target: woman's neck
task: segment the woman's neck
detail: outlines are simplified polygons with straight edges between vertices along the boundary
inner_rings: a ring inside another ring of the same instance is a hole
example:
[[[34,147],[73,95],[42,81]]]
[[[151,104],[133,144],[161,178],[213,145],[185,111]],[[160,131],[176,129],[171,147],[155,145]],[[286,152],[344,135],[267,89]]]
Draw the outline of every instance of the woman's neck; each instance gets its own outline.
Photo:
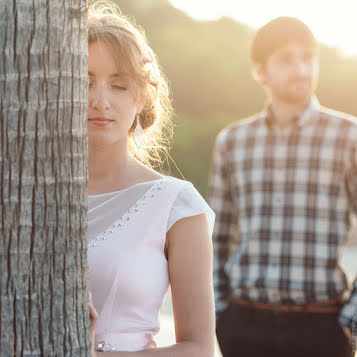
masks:
[[[107,192],[118,189],[127,184],[126,182],[128,177],[129,168],[132,164],[132,158],[129,154],[126,143],[125,145],[118,143],[114,145],[89,145],[88,160],[88,176],[89,174],[88,191],[91,194],[98,193],[98,191]]]
[[[98,194],[116,191],[123,189],[138,183],[158,179],[163,176],[162,175],[141,163],[129,154],[128,147],[128,142],[118,142],[112,145],[103,145],[103,143],[98,144],[91,142],[89,146],[88,161],[88,173],[89,177],[88,188],[88,194]]]

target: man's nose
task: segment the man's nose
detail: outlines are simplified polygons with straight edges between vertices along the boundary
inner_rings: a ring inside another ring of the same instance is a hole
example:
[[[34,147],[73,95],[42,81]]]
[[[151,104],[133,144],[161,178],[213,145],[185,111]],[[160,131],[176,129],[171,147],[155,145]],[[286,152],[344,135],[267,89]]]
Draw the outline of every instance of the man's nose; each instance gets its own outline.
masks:
[[[95,109],[102,110],[106,110],[110,108],[110,104],[108,96],[105,89],[100,87],[96,89],[94,95],[92,105]]]
[[[298,61],[295,66],[295,68],[296,72],[302,76],[308,76],[310,71],[310,67],[307,63],[302,61]]]

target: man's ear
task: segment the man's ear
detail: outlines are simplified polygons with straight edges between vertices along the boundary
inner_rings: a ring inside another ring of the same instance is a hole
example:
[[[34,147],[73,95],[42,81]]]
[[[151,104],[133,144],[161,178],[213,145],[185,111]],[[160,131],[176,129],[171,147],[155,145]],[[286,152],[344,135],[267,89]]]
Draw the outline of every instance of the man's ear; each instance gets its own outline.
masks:
[[[264,86],[266,82],[266,76],[265,67],[263,64],[259,63],[253,63],[252,66],[252,74],[255,80],[260,84]]]

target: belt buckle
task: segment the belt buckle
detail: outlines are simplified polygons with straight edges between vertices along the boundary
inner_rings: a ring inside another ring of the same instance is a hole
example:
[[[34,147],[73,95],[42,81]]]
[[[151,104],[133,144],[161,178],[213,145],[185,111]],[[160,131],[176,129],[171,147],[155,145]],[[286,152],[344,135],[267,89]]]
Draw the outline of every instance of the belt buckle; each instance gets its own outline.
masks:
[[[275,302],[273,305],[273,312],[274,316],[281,316],[282,312],[283,312],[278,302]]]

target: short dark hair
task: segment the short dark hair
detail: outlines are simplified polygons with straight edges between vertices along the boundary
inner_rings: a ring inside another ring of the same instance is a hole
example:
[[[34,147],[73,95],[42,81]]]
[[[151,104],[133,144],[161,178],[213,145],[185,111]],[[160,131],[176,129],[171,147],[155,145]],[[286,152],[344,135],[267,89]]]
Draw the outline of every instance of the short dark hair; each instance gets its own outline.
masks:
[[[254,36],[251,47],[251,59],[253,63],[257,63],[264,64],[270,55],[277,50],[285,46],[291,42],[296,42],[301,43],[309,47],[317,48],[318,46],[316,39],[307,25],[296,18],[284,16],[285,17],[279,17],[271,21],[259,29]]]

